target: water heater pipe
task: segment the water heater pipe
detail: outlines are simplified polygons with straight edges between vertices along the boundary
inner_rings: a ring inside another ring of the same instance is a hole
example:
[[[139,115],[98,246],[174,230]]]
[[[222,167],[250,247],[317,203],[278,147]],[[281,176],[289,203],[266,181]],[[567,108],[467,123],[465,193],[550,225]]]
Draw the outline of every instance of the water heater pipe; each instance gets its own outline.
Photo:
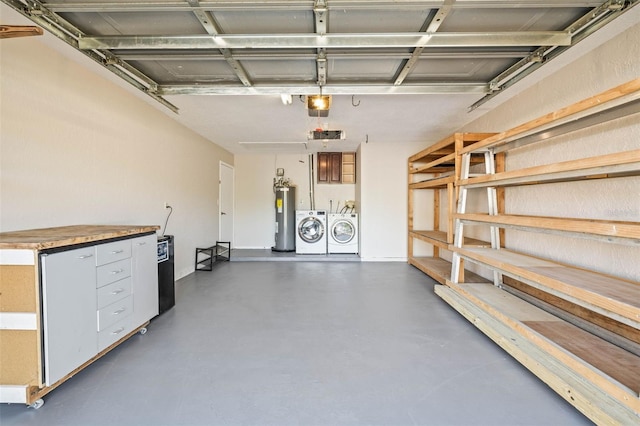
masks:
[[[313,154],[309,154],[309,184],[310,206],[310,210],[315,210],[314,189],[314,181],[315,181],[314,177]]]

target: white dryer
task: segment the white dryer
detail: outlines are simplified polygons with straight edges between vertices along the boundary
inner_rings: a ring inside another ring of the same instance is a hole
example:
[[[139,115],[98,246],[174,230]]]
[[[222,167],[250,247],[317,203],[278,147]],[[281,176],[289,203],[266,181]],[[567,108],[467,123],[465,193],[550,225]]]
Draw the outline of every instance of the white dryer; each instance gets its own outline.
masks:
[[[327,254],[327,216],[326,211],[320,210],[296,210],[296,254]]]
[[[354,213],[343,214],[339,213],[328,214],[329,228],[328,235],[328,253],[352,253],[357,254],[359,250],[358,219],[358,215]]]

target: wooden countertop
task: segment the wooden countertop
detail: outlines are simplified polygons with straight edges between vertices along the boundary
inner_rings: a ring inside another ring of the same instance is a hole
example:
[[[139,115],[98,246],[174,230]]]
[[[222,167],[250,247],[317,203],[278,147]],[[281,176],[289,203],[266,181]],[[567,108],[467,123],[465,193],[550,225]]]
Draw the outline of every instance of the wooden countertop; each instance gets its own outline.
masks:
[[[0,249],[25,249],[40,250],[73,245],[104,240],[126,236],[141,234],[150,232],[154,232],[159,229],[159,226],[146,226],[142,225],[136,226],[114,225],[75,225],[69,226],[24,230],[0,233]]]

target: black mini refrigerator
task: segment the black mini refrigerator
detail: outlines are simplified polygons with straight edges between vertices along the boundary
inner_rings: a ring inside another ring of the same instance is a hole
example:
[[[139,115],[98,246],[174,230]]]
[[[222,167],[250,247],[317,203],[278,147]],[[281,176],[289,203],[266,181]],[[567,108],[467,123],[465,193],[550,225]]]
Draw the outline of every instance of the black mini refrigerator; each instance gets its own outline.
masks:
[[[175,304],[175,285],[174,262],[174,235],[159,236],[157,250],[158,255],[157,259],[158,265],[158,282],[159,304],[159,315],[172,308]]]

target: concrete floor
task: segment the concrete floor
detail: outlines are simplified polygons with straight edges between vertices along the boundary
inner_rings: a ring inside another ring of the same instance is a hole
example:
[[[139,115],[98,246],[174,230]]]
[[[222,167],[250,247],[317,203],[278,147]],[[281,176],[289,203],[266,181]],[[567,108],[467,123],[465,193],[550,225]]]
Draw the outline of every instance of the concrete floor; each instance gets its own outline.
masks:
[[[21,405],[0,405],[1,426],[24,425],[437,425],[575,425],[591,423],[481,333],[433,293],[433,282],[418,270],[404,263],[338,262],[220,262],[212,272],[198,272],[179,281],[176,307],[152,321],[147,334],[134,336],[45,397],[46,404],[37,411]]]

